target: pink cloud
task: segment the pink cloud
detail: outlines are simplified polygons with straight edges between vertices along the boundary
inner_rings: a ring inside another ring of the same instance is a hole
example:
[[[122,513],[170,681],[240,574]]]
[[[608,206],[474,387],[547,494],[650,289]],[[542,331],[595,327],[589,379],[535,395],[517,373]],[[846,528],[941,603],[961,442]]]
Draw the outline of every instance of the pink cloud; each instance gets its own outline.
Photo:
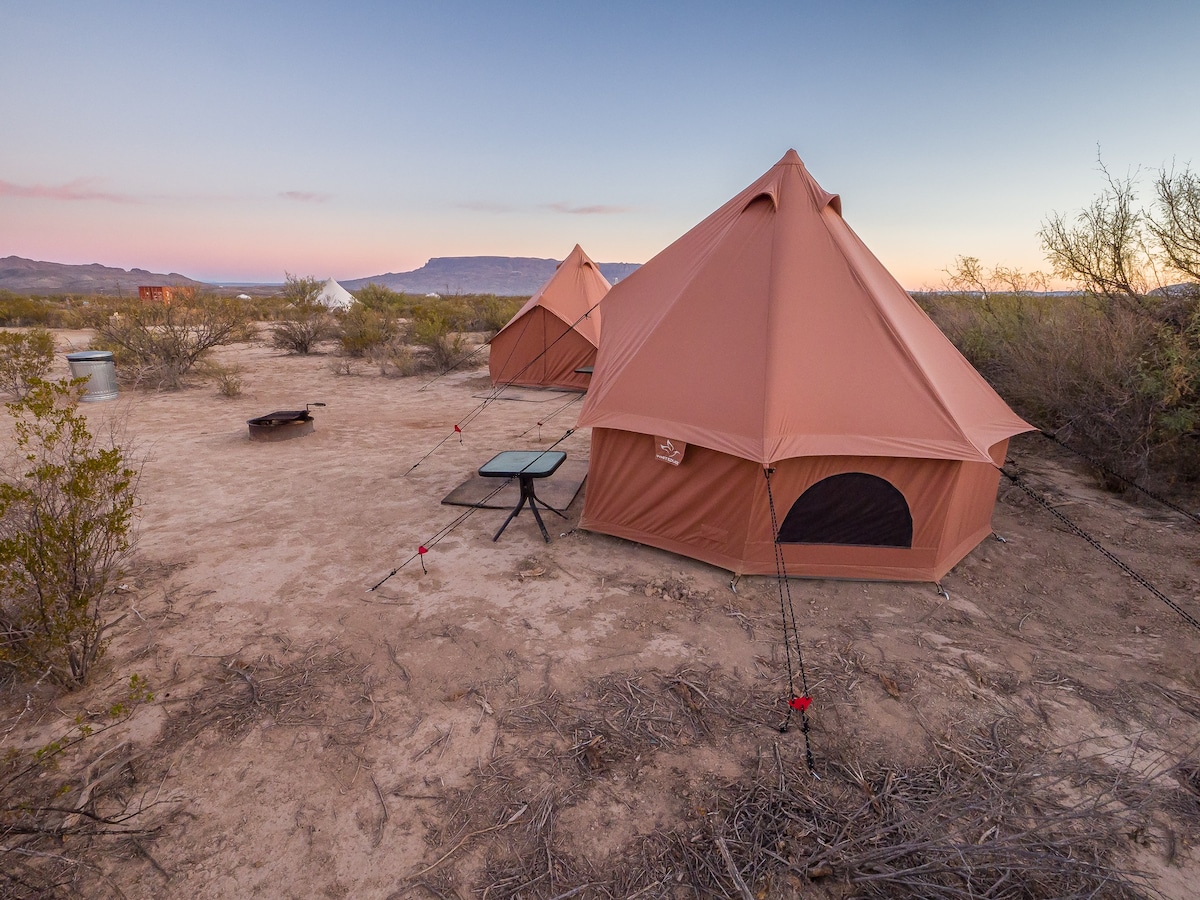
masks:
[[[66,201],[88,201],[99,200],[120,203],[138,203],[138,199],[130,195],[125,195],[97,190],[92,186],[103,180],[96,178],[79,178],[65,184],[56,186],[40,185],[20,185],[0,179],[0,197],[12,197]]]
[[[633,211],[633,207],[606,205],[573,206],[564,202],[545,204],[544,208],[557,212],[576,215],[602,215],[621,214]]]
[[[282,197],[300,202],[305,202],[324,203],[331,199],[332,195],[325,193],[302,191],[287,191],[280,194]]]

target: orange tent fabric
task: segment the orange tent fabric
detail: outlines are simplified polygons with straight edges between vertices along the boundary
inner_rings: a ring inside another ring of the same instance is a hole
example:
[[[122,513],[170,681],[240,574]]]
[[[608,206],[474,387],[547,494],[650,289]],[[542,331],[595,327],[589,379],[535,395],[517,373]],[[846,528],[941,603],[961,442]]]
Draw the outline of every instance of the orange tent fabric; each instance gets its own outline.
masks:
[[[792,150],[768,172],[612,290],[604,301],[605,332],[579,425],[592,427],[592,456],[582,525],[709,561],[741,573],[775,572],[775,537],[796,503],[798,520],[824,521],[781,544],[790,574],[921,580],[940,577],[987,533],[1007,438],[1029,429],[965,360],[841,218],[841,200],[818,185]],[[912,521],[901,536],[871,537],[885,510]],[[686,446],[677,465],[663,460],[662,441]],[[775,468],[769,497],[763,468]],[[839,501],[837,484],[856,486]]]
[[[596,306],[609,290],[610,284],[580,246],[576,245],[547,282],[491,340],[489,365],[492,383],[585,390],[589,387],[590,376],[575,372],[576,368],[594,365],[600,334],[600,311]]]

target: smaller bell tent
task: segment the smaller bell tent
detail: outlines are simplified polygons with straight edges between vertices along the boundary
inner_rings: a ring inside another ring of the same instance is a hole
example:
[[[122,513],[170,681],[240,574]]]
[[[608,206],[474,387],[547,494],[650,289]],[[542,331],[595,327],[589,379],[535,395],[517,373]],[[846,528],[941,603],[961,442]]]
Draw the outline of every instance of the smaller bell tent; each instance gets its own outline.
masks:
[[[316,302],[330,309],[337,310],[348,310],[356,301],[352,294],[331,277],[323,284],[320,292],[316,298]]]
[[[1008,439],[1030,429],[976,372],[842,219],[840,198],[823,190],[791,150],[768,172],[610,291],[605,300],[604,339],[578,425],[592,428],[589,474],[581,527],[665,549],[744,574],[772,574],[782,565],[790,575],[880,580],[937,580],[987,535]]]
[[[600,311],[596,306],[609,290],[610,284],[580,246],[576,245],[550,278],[491,340],[489,366],[492,385],[511,384],[522,386],[587,390],[590,376],[575,370],[594,365],[600,337]]]

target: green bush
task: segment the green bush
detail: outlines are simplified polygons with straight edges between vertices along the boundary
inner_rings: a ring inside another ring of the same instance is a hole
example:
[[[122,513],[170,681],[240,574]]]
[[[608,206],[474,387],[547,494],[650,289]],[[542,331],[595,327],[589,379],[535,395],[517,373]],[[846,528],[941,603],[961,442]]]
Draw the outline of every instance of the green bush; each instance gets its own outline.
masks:
[[[1104,465],[1135,479],[1154,474],[1168,481],[1200,477],[1200,313],[1200,299],[1194,296],[1168,300],[1143,297],[1143,306],[1102,304],[1092,295],[998,294],[987,295],[954,293],[919,298],[937,324],[1016,411],[1035,426],[1057,433],[1061,439]]]
[[[277,296],[269,296],[265,297],[251,297],[247,299],[230,298],[238,303],[244,311],[247,318],[252,321],[272,321],[278,318],[285,303]]]
[[[6,404],[15,419],[14,438],[18,461],[0,480],[0,661],[24,674],[47,676],[66,687],[82,686],[105,649],[110,597],[131,542],[137,473],[123,449],[115,445],[102,446],[89,431],[86,418],[77,410],[82,381],[68,382],[34,381],[23,399]]]
[[[18,399],[24,397],[34,379],[44,379],[53,362],[55,351],[54,338],[48,330],[39,327],[23,332],[0,332],[0,389],[13,395]]]
[[[21,296],[6,290],[0,290],[0,326],[21,327],[35,326],[52,327],[72,327],[78,322],[78,316],[69,298],[46,298]]]
[[[428,349],[431,367],[443,372],[460,359],[463,353],[465,338],[458,330],[461,326],[461,315],[458,311],[440,304],[436,306],[420,308],[416,311],[412,326],[412,342]]]
[[[338,328],[338,339],[344,352],[351,357],[359,358],[367,355],[375,348],[385,346],[395,341],[400,334],[400,325],[394,313],[387,309],[381,310],[370,309],[361,303],[356,303],[340,317]]]
[[[509,322],[525,302],[525,298],[498,297],[494,295],[483,295],[474,302],[475,320],[473,324],[478,326],[470,329],[486,332],[489,337],[493,336]]]
[[[413,295],[395,292],[388,288],[373,284],[368,284],[354,293],[355,297],[361,305],[370,310],[378,312],[389,312],[394,315],[404,318],[411,318],[415,306],[419,305],[421,299]]]

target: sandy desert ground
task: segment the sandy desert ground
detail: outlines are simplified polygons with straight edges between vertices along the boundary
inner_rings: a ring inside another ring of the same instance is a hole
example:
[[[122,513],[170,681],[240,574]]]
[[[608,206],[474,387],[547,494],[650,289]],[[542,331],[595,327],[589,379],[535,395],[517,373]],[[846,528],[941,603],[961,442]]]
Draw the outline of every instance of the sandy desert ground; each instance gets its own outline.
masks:
[[[519,897],[866,896],[872,889],[867,848],[858,848],[860,869],[841,863],[812,822],[773,820],[786,792],[831,791],[831,806],[920,813],[919,785],[968,773],[991,785],[1026,784],[1034,803],[1094,810],[1074,839],[1081,859],[1099,852],[1147,896],[1191,897],[1200,874],[1200,672],[1200,633],[1013,486],[1002,485],[993,525],[1006,542],[987,540],[935,586],[792,580],[790,589],[812,702],[810,739],[819,785],[807,776],[802,729],[777,730],[789,696],[776,580],[743,577],[623,540],[576,530],[582,494],[545,544],[525,512],[493,543],[503,510],[478,510],[374,592],[366,591],[464,512],[439,500],[498,450],[549,446],[574,424],[578,403],[538,428],[560,397],[496,401],[409,472],[486,393],[486,368],[427,381],[382,377],[363,362],[352,375],[334,373],[330,355],[290,356],[262,345],[234,345],[218,356],[244,370],[243,395],[229,400],[204,381],[172,394],[123,389],[119,400],[84,405],[92,423],[121,420],[143,458],[139,543],[115,613],[125,615],[92,686],[71,695],[11,684],[0,698],[0,730],[11,747],[33,748],[107,705],[134,673],[148,679],[155,699],[86,746],[121,763],[103,809],[154,801],[137,821],[153,833],[70,839],[47,849],[76,893],[93,897]],[[1010,459],[1063,512],[1192,614],[1200,616],[1200,542],[1196,524],[1165,508],[1104,492],[1075,461],[1036,436],[1015,440]],[[247,418],[320,400],[314,434],[277,444],[249,441]],[[981,848],[1003,836],[1003,802],[980,800],[996,824],[971,838]],[[83,756],[66,760],[59,776],[80,788],[100,769],[77,771]],[[588,456],[588,433],[581,429],[558,445],[574,460]],[[1010,863],[1009,887],[1037,865]],[[87,335],[62,331],[59,341],[81,347]]]

